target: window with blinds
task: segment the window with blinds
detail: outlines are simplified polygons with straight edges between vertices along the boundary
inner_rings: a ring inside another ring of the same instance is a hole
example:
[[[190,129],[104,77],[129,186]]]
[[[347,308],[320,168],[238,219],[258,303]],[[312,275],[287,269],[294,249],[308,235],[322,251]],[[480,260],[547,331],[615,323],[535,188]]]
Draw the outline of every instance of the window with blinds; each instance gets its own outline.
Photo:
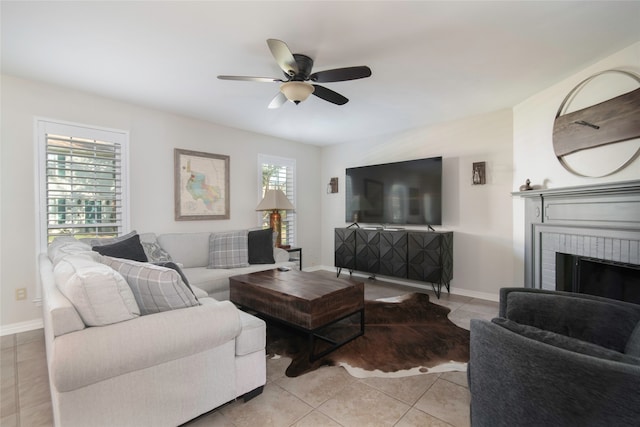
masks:
[[[63,126],[67,129],[57,129],[50,125],[41,136],[44,142],[40,160],[41,169],[41,216],[46,234],[43,238],[48,245],[56,236],[69,235],[79,238],[94,237],[114,237],[125,233],[125,202],[126,198],[123,162],[123,149],[122,134],[116,133],[113,139],[102,131],[97,131],[95,136],[105,136],[105,140],[91,138],[91,132],[87,133],[85,128],[80,127],[76,134],[72,126]],[[66,130],[66,133],[51,132],[51,130]]]
[[[93,140],[80,139],[67,136],[47,134],[47,158],[46,162],[47,192],[47,217],[48,241],[61,234],[83,237],[96,236],[118,236],[122,216],[121,179],[120,169],[121,155],[121,147],[117,144]]]
[[[292,204],[296,206],[295,181],[295,159],[291,159],[264,155],[259,155],[259,176],[261,177],[260,196],[261,201],[267,189],[278,189],[282,190]],[[296,242],[296,213],[293,211],[281,211],[281,221],[282,245],[288,245],[295,246]],[[262,225],[264,229],[269,226],[269,212],[263,212],[261,216]]]

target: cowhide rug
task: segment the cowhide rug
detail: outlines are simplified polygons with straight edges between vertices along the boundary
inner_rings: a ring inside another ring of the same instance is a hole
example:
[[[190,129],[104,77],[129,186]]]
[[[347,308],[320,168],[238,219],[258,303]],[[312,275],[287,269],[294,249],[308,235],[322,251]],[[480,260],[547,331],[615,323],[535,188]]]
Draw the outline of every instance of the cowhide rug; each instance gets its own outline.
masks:
[[[365,301],[365,334],[314,362],[309,362],[309,346],[307,336],[300,332],[274,323],[269,323],[267,329],[267,353],[272,357],[284,356],[293,359],[286,371],[287,377],[295,377],[314,370],[325,365],[342,366],[353,376],[360,378],[374,376],[393,376],[397,377],[454,370],[464,371],[469,358],[469,331],[453,324],[447,317],[450,309],[430,302],[428,294],[415,293],[396,298],[374,301]],[[358,329],[359,316],[355,316],[329,328],[322,333],[331,336],[348,336]],[[316,339],[316,349],[322,349],[324,342]]]

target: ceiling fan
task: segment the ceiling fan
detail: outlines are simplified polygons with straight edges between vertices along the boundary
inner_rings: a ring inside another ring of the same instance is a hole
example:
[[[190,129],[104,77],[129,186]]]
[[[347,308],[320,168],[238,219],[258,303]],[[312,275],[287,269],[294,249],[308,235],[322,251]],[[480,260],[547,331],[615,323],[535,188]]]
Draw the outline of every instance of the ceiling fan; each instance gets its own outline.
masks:
[[[359,66],[333,69],[311,73],[313,65],[313,59],[303,54],[292,54],[285,42],[275,39],[268,39],[267,44],[279,67],[284,71],[285,79],[261,77],[219,75],[217,79],[230,80],[264,82],[281,82],[280,90],[270,103],[268,108],[278,108],[288,100],[298,104],[308,98],[312,93],[319,98],[338,105],[345,105],[349,100],[342,95],[326,87],[315,84],[315,82],[324,83],[352,80],[369,77],[372,73],[370,68],[366,66]]]

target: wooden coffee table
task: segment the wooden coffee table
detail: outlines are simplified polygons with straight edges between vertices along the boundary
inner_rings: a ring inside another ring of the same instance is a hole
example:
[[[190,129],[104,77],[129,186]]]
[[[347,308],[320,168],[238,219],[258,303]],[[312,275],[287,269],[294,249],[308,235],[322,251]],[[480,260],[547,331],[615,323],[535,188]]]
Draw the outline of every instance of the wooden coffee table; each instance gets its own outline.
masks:
[[[337,278],[329,278],[307,272],[293,270],[281,271],[275,269],[230,277],[230,300],[242,308],[256,312],[259,316],[291,326],[308,334],[311,353],[310,360],[314,361],[352,340],[364,334],[364,283]],[[319,333],[323,328],[359,313],[360,327],[356,333],[338,341]],[[316,339],[320,339],[329,343],[330,347],[314,354]]]

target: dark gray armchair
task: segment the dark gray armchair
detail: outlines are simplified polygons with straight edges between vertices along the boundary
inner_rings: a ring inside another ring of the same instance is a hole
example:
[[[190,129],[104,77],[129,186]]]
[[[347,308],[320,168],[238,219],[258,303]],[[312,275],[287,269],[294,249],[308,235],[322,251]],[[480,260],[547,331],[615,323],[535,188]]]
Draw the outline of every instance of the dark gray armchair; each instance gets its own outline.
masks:
[[[471,321],[468,377],[471,396],[471,426],[541,426],[545,427],[568,426],[640,426],[640,305],[581,294],[520,288],[502,288],[500,295],[500,308],[499,317],[489,321],[475,319]]]

